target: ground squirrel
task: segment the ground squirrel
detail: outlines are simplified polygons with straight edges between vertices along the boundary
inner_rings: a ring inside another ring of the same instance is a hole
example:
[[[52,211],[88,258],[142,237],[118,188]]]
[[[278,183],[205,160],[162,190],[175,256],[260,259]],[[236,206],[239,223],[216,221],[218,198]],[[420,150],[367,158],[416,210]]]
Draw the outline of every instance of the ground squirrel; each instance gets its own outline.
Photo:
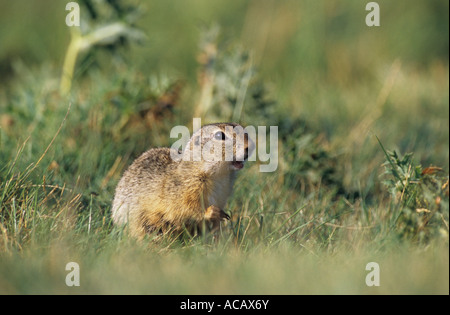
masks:
[[[147,233],[162,233],[171,232],[180,233],[187,230],[191,233],[198,233],[204,226],[211,230],[215,230],[219,227],[222,220],[230,218],[223,210],[227,200],[231,193],[237,171],[243,168],[244,163],[255,148],[254,142],[250,139],[242,126],[234,123],[218,123],[206,125],[194,133],[182,151],[178,151],[172,148],[154,148],[147,151],[137,158],[125,172],[120,180],[116,189],[112,210],[112,217],[115,224],[122,225],[128,222],[130,233],[138,238],[142,237]]]

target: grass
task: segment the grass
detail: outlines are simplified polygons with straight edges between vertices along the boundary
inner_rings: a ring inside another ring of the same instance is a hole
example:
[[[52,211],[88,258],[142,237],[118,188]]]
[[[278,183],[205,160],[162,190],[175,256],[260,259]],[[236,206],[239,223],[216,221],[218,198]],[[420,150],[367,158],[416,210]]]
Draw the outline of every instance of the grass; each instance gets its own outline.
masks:
[[[448,211],[449,119],[448,110],[448,36],[437,36],[448,31],[448,3],[440,1],[391,2],[378,0],[382,11],[381,28],[371,30],[364,25],[365,12],[357,2],[238,2],[218,1],[213,7],[207,0],[175,3],[155,1],[147,10],[137,7],[141,17],[131,21],[104,4],[98,8],[101,22],[124,21],[146,34],[148,41],[141,45],[132,42],[124,46],[120,40],[106,47],[95,45],[78,55],[68,95],[60,93],[62,69],[70,39],[69,30],[56,19],[64,20],[64,9],[48,8],[48,19],[33,20],[40,4],[24,4],[18,1],[3,7],[0,30],[12,14],[43,30],[39,40],[10,21],[12,36],[1,32],[0,67],[1,76],[0,97],[0,293],[5,294],[103,294],[108,293],[131,294],[445,294],[449,293]],[[209,235],[180,242],[171,239],[136,241],[111,223],[110,212],[115,186],[126,167],[148,147],[168,146],[175,140],[168,137],[174,125],[191,125],[196,114],[206,123],[221,120],[238,120],[247,125],[276,125],[279,129],[279,164],[276,173],[259,173],[259,162],[248,163],[240,175],[226,210],[233,218],[222,230],[218,243]],[[65,286],[66,264],[72,260],[80,264],[81,287]],[[365,286],[366,264],[373,261],[380,264],[381,284],[378,288]],[[167,19],[175,9],[179,17],[170,24]],[[192,26],[199,19],[205,27]],[[98,25],[92,19],[90,33]]]

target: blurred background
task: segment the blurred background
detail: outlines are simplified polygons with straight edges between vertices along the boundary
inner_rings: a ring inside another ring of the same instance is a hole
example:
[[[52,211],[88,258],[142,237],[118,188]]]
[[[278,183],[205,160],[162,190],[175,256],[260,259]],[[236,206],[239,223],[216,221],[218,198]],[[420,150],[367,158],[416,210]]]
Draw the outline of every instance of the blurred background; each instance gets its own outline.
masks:
[[[215,120],[230,120],[239,116],[243,123],[255,125],[280,125],[282,135],[288,134],[304,122],[316,132],[324,135],[330,145],[340,153],[348,154],[345,183],[357,187],[354,178],[368,176],[374,170],[367,166],[360,168],[360,162],[381,153],[373,136],[377,134],[386,146],[404,152],[417,152],[417,158],[425,164],[434,164],[448,169],[449,110],[448,101],[448,68],[449,2],[444,0],[380,1],[381,27],[368,27],[365,23],[367,1],[276,1],[272,0],[256,1],[107,1],[81,1],[81,32],[85,35],[102,26],[121,21],[139,32],[139,40],[130,40],[123,34],[106,45],[91,48],[78,54],[73,72],[73,86],[72,101],[95,107],[89,102],[111,102],[123,110],[119,115],[133,111],[143,113],[153,106],[149,93],[156,99],[166,92],[180,94],[175,107],[175,117],[169,124],[189,125],[193,117],[201,115],[209,122]],[[51,91],[57,91],[71,38],[70,28],[65,24],[67,1],[50,2],[17,0],[0,2],[0,113],[3,123],[4,143],[13,136],[13,130],[20,131],[19,112],[30,132],[43,133],[32,122],[41,122],[45,111],[59,106],[36,104],[61,102],[45,99]],[[24,99],[17,100],[21,84],[34,91]],[[244,91],[244,109],[235,110],[239,91]],[[104,95],[117,90],[120,79],[127,95]],[[203,95],[207,88],[208,75],[214,86],[209,98]],[[142,143],[142,148],[154,145],[155,141],[149,139]],[[155,129],[147,128],[143,132],[150,136]],[[46,100],[33,100],[36,93]],[[155,144],[166,145],[167,141],[160,139]],[[54,131],[42,139],[49,141]],[[250,84],[242,79],[248,74]],[[181,83],[179,88],[173,88],[176,82]],[[214,48],[208,53],[208,45]]]
[[[273,292],[372,292],[354,271],[384,250],[390,284],[375,292],[448,293],[449,64],[449,0],[379,0],[381,27],[366,26],[366,0],[149,0],[80,0],[81,28],[71,28],[66,25],[66,1],[30,0],[0,1],[0,291],[41,293],[68,290],[54,270],[75,254],[81,265],[91,266],[91,284],[82,289],[94,292],[122,291],[125,283],[136,292],[213,292],[226,293]],[[112,227],[109,212],[115,187],[125,168],[148,147],[170,146],[169,132],[174,125],[192,126],[192,117],[202,117],[202,122],[233,121],[255,126],[279,126],[279,166],[275,173],[258,173],[258,162],[246,165],[244,180],[237,182],[227,210],[233,216],[218,251],[199,240],[189,240],[193,246],[152,244],[152,252],[131,243]],[[347,273],[344,280],[316,276],[330,272],[329,264],[318,266],[323,254]],[[428,244],[436,241],[436,251],[405,248],[398,252],[400,245]],[[205,269],[223,285],[212,288],[204,275]],[[388,164],[384,148],[398,152]],[[31,285],[36,276],[33,270],[44,270],[41,281]],[[119,279],[125,265],[133,277]],[[254,254],[251,260],[233,250]],[[299,258],[309,269],[299,268]],[[272,277],[272,270],[281,271],[279,276]]]
[[[314,1],[310,0],[302,1],[220,1],[193,0],[189,1],[125,1],[125,3],[140,3],[141,9],[137,25],[148,35],[148,40],[142,46],[134,47],[128,58],[134,64],[144,71],[149,72],[172,69],[191,79],[195,77],[199,32],[205,26],[216,24],[220,25],[223,41],[237,42],[254,53],[257,66],[265,73],[271,73],[274,81],[284,80],[283,83],[298,84],[299,77],[307,78],[313,73],[331,76],[338,63],[351,82],[360,80],[359,75],[369,73],[375,74],[377,67],[382,67],[397,58],[419,67],[427,67],[440,60],[445,62],[448,58],[448,2],[443,0],[421,1],[377,1],[381,9],[381,27],[368,28],[365,24],[365,6],[368,1]],[[49,60],[56,65],[61,65],[69,39],[69,29],[65,24],[67,1],[50,2],[43,0],[32,1],[19,0],[15,1],[1,1],[0,6],[1,46],[0,51],[2,80],[7,80],[11,73],[11,62],[20,58],[32,66]],[[82,5],[81,17],[88,15],[82,1],[78,1]]]

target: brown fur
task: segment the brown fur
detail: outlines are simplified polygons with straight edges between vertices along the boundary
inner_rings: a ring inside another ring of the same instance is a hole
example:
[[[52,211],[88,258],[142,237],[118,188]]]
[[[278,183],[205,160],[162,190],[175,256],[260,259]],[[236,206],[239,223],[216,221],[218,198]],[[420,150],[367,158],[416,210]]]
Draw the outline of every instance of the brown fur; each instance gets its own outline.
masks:
[[[166,148],[154,148],[145,152],[126,170],[117,187],[113,203],[112,216],[115,223],[121,225],[128,222],[130,231],[133,236],[140,238],[147,233],[180,233],[184,230],[194,233],[199,230],[200,226],[206,226],[211,230],[217,229],[222,221],[230,217],[223,211],[227,199],[231,193],[235,178],[235,169],[231,166],[232,162],[222,161],[210,162],[202,160],[194,161],[172,160],[170,154],[172,149]],[[230,124],[223,123],[203,126],[201,130],[194,133],[182,156],[190,156],[194,147],[206,143],[218,129],[231,136],[224,131],[226,126],[236,127],[238,124]],[[244,147],[247,158],[254,148],[253,142],[245,135]],[[236,159],[237,151],[233,145],[233,158]]]

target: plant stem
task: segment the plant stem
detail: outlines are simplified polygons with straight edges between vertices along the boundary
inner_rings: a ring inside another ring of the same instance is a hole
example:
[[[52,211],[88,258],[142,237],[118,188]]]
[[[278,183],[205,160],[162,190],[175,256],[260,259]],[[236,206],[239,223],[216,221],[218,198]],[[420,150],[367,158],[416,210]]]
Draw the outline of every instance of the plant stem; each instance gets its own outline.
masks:
[[[61,79],[60,88],[60,92],[62,95],[66,95],[70,92],[71,88],[74,70],[78,54],[79,54],[81,46],[82,38],[80,31],[76,28],[72,28],[71,36],[71,40],[66,53],[64,61]]]

